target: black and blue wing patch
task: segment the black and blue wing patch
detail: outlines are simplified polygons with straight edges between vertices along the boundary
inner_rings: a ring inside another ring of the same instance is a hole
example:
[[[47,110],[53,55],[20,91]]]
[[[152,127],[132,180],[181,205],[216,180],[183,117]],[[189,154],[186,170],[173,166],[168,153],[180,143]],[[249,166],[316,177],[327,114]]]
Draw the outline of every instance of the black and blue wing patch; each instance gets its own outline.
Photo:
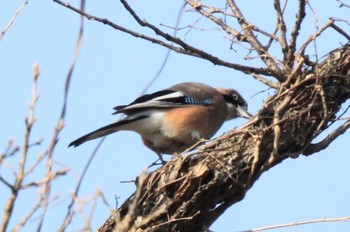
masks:
[[[204,106],[208,106],[214,103],[214,99],[198,99],[191,96],[184,95],[181,91],[167,90],[163,90],[150,94],[146,94],[138,98],[134,101],[128,105],[123,105],[114,107],[115,112],[112,114],[124,113],[128,115],[147,109],[164,108],[169,108],[185,106],[193,105]]]
[[[214,101],[213,99],[197,99],[191,96],[188,96],[184,95],[180,97],[166,99],[167,102],[171,102],[180,105],[192,105],[207,106],[211,105],[215,102]]]

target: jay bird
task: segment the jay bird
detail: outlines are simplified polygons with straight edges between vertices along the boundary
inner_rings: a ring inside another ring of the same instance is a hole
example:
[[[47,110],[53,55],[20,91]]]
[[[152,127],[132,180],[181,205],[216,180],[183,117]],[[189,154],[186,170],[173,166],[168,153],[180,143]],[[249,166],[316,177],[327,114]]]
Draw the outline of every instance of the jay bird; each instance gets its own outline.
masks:
[[[167,89],[161,90],[151,94],[145,94],[127,105],[116,106],[114,114],[122,113],[126,115],[123,119],[98,129],[79,138],[69,144],[69,147],[72,146],[76,147],[87,141],[102,137],[118,131],[133,131],[141,135],[143,141],[146,146],[158,154],[169,154],[180,153],[191,147],[201,139],[209,139],[217,132],[224,122],[237,117],[251,118],[252,116],[247,110],[247,103],[237,91],[232,89],[216,88],[200,83],[188,82],[175,85]]]

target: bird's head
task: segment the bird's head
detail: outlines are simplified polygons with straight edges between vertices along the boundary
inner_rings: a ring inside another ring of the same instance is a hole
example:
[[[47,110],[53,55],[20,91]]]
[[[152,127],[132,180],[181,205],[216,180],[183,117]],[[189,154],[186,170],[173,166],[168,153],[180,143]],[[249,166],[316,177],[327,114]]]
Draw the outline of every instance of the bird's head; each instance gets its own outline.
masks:
[[[222,94],[226,102],[227,108],[227,115],[226,120],[229,120],[234,118],[241,117],[249,119],[252,118],[253,115],[248,112],[247,109],[247,103],[243,97],[236,90],[223,88],[218,88],[217,90]]]

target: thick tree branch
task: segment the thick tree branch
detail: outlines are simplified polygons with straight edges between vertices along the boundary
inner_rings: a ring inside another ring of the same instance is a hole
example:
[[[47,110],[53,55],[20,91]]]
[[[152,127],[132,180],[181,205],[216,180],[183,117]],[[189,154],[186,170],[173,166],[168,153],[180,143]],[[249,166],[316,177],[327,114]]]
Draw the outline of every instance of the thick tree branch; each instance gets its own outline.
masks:
[[[207,229],[228,207],[244,198],[245,194],[259,177],[266,171],[289,157],[296,157],[304,152],[313,152],[308,150],[313,139],[333,121],[343,102],[350,98],[350,46],[345,46],[340,49],[334,51],[321,63],[313,70],[303,70],[297,80],[291,83],[291,88],[280,91],[266,102],[260,112],[248,123],[240,129],[232,131],[201,147],[195,152],[177,156],[155,171],[151,173],[138,185],[137,194],[132,196],[113,214],[99,231],[112,231],[116,225],[125,223],[131,216],[134,220],[133,224],[128,226],[129,231],[145,230],[150,231],[202,231]],[[349,120],[333,134],[338,136],[350,126]],[[136,202],[137,206],[131,206]]]

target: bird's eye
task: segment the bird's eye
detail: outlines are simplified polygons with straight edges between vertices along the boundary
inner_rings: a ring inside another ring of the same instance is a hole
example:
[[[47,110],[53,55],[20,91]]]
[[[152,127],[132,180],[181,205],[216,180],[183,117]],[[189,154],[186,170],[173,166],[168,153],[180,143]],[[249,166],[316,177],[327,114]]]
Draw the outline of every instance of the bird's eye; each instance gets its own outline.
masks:
[[[232,96],[234,100],[238,100],[238,95],[236,94],[232,94]]]

